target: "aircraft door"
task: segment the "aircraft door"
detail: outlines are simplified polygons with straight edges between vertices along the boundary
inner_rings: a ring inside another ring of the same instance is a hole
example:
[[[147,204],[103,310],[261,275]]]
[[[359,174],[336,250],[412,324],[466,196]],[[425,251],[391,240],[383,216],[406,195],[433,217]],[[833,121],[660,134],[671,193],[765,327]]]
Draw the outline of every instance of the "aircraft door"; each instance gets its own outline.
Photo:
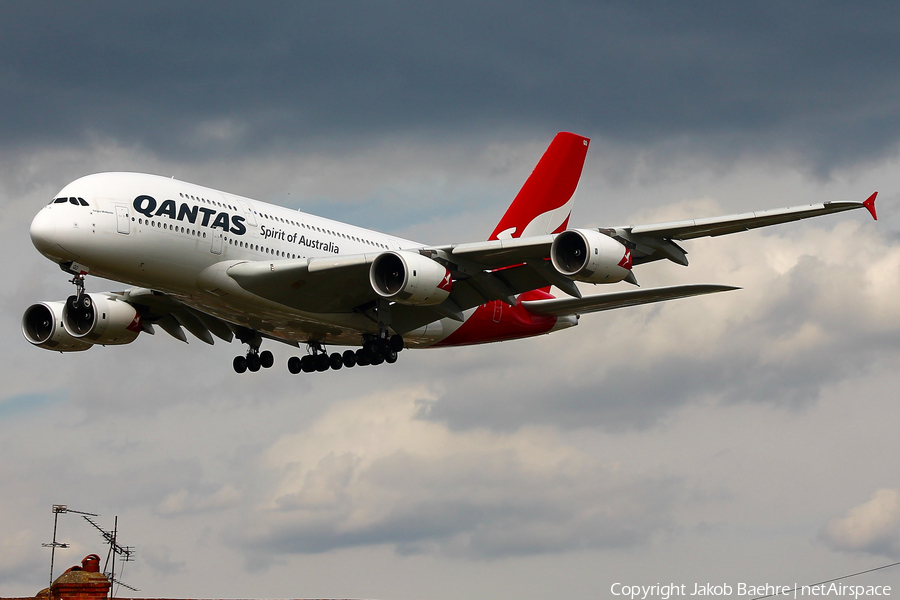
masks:
[[[130,234],[130,218],[128,208],[124,206],[117,205],[115,208],[116,212],[117,226],[117,232],[123,234]]]
[[[496,323],[500,323],[502,316],[503,302],[499,300],[494,301],[493,314],[493,321]]]
[[[218,231],[214,231],[212,234],[212,243],[210,251],[214,254],[221,254],[223,249],[224,241],[224,236],[222,232]]]
[[[257,227],[257,222],[255,216],[251,207],[246,202],[242,200],[238,200],[238,203],[241,207],[244,213],[247,222],[250,226]]]

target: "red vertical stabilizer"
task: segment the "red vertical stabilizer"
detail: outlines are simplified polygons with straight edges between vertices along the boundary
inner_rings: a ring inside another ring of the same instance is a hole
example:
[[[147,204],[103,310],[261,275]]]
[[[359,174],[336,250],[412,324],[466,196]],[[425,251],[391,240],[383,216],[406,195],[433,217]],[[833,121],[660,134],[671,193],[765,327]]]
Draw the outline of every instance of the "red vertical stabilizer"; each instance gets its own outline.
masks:
[[[566,132],[560,132],[556,136],[488,239],[492,240],[555,233],[565,230],[571,212],[573,197],[579,181],[590,140],[582,136]]]

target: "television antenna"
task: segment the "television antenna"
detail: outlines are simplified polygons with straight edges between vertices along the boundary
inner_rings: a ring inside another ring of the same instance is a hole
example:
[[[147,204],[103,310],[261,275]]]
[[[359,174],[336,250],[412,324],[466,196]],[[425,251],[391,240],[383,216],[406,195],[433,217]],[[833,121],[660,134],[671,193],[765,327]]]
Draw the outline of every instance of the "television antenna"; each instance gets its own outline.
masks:
[[[82,515],[85,520],[98,530],[108,545],[109,549],[104,567],[104,573],[110,580],[111,585],[110,590],[110,599],[115,597],[114,586],[120,586],[136,592],[140,590],[124,583],[116,578],[115,573],[115,564],[117,556],[123,564],[122,570],[124,570],[124,563],[129,562],[133,562],[135,551],[133,547],[120,545],[117,540],[117,527],[118,517],[116,516],[114,522],[114,527],[111,531],[102,529],[90,516],[98,516],[96,515]],[[107,570],[111,566],[111,569]]]
[[[62,543],[57,541],[57,532],[58,518],[59,514],[73,513],[82,515],[85,519],[91,516],[99,516],[92,513],[88,513],[71,509],[66,505],[52,505],[52,511],[54,515],[53,541],[49,544],[44,543],[41,547],[51,547],[50,580],[48,590],[52,589],[55,554],[56,548],[69,548],[70,544]]]

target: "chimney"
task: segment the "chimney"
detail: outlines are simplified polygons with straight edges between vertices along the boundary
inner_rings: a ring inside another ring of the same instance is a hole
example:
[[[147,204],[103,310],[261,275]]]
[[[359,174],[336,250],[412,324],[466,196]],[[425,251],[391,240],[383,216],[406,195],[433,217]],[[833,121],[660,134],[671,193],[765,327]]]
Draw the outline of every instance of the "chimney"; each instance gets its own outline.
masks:
[[[82,562],[82,566],[73,566],[54,581],[50,589],[49,600],[105,600],[110,590],[110,583],[107,577],[100,572],[99,564],[100,560],[99,556],[94,553],[85,557]],[[38,597],[46,593],[45,589]]]

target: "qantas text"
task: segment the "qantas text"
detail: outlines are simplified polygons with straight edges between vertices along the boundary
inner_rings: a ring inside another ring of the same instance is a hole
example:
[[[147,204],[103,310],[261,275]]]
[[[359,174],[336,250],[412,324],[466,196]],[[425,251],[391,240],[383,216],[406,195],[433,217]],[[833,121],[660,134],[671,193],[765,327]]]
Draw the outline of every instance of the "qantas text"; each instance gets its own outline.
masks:
[[[227,212],[219,212],[213,209],[189,204],[182,202],[178,206],[174,200],[165,200],[159,203],[153,197],[146,195],[140,195],[134,199],[133,204],[134,210],[148,217],[165,217],[180,221],[187,221],[192,224],[196,224],[199,217],[201,221],[198,225],[213,228],[218,228],[236,235],[242,235],[246,233],[246,228],[244,224],[245,219],[241,216],[231,215]]]

